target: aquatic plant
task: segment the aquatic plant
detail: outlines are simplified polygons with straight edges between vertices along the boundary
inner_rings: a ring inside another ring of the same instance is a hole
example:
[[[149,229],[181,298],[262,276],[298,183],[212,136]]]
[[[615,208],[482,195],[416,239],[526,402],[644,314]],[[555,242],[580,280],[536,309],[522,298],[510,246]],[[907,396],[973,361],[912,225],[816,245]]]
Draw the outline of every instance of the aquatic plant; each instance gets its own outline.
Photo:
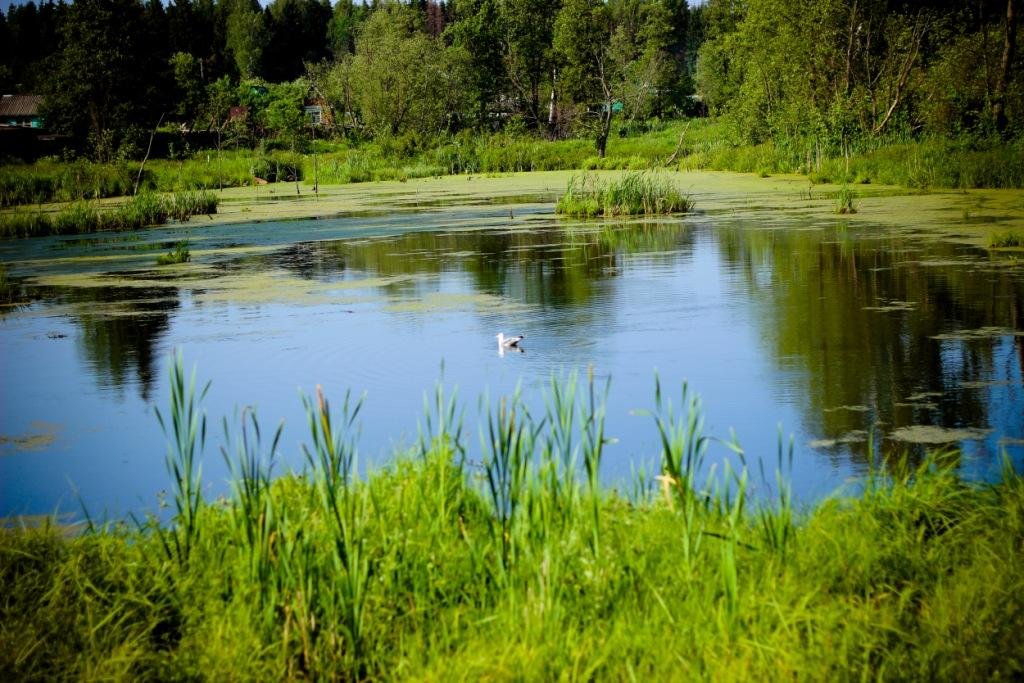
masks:
[[[689,197],[679,191],[669,178],[645,172],[630,172],[618,179],[602,180],[594,174],[586,173],[570,178],[566,191],[556,204],[556,213],[564,215],[579,217],[642,215],[659,215],[689,211],[693,204]]]
[[[995,233],[990,235],[988,243],[989,248],[1009,248],[1024,247],[1024,235],[1011,231]]]
[[[172,194],[165,202],[166,211],[169,217],[179,221],[188,221],[191,216],[216,213],[219,199],[215,193],[208,191],[184,191]]]
[[[830,678],[894,676],[951,679],[1024,675],[1024,662],[1014,654],[1024,622],[1024,571],[1018,558],[1024,538],[1024,480],[1007,465],[1001,481],[983,485],[964,484],[949,457],[875,466],[857,497],[835,497],[795,511],[787,483],[792,461],[781,438],[774,486],[769,472],[753,478],[734,439],[723,443],[704,432],[701,402],[685,385],[675,405],[656,381],[652,409],[663,490],[638,483],[630,500],[600,486],[604,393],[589,374],[583,388],[573,376],[553,379],[545,390],[544,413],[531,416],[517,395],[483,403],[480,456],[467,456],[457,402],[440,387],[426,403],[419,444],[374,471],[358,472],[356,451],[361,401],[349,395],[335,412],[322,391],[305,401],[309,430],[304,469],[273,473],[283,458],[279,428],[265,441],[253,410],[245,409],[233,428],[225,420],[223,456],[233,477],[228,498],[210,502],[202,494],[203,395],[179,355],[171,364],[171,410],[160,418],[167,432],[171,519],[94,526],[82,535],[66,538],[56,526],[0,530],[0,668],[13,679],[97,677],[174,678],[194,675],[201,661],[203,676],[250,679],[432,677],[627,678],[634,673],[657,679],[691,675]]]
[[[834,201],[834,212],[837,214],[852,214],[857,212],[856,201],[856,193],[847,186],[843,185],[836,194]]]
[[[21,298],[21,287],[9,278],[6,266],[0,262],[0,305],[9,305],[17,303]]]
[[[172,251],[159,255],[156,261],[157,265],[168,265],[184,263],[190,261],[191,256],[190,251],[190,241],[186,239],[177,243]]]
[[[169,217],[186,221],[191,215],[216,213],[219,197],[211,192],[185,192],[163,197],[147,191],[134,196],[121,204],[112,206],[89,201],[76,201],[57,211],[35,212],[16,211],[0,213],[0,238],[34,237],[53,234],[64,235],[110,230],[132,230],[165,223]]]

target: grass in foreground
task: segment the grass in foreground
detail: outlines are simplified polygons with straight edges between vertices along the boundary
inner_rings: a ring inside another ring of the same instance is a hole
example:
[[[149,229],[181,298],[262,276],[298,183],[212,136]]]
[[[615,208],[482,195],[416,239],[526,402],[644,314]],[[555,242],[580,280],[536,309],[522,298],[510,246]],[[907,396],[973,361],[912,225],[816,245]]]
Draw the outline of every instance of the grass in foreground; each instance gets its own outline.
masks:
[[[603,390],[568,379],[548,388],[546,416],[529,416],[517,394],[489,406],[481,430],[482,460],[469,464],[458,405],[439,388],[425,407],[419,446],[379,471],[359,474],[355,443],[360,401],[348,396],[337,410],[320,394],[306,401],[309,431],[303,472],[274,476],[280,433],[264,433],[251,409],[226,430],[221,452],[234,475],[229,500],[205,501],[200,471],[205,424],[195,379],[187,380],[180,360],[172,369],[171,411],[160,419],[168,434],[172,524],[108,525],[67,540],[51,528],[0,532],[0,670],[7,679],[99,678],[322,679],[404,678],[579,679],[1013,679],[1024,674],[1019,636],[1024,628],[1024,480],[1009,470],[996,486],[969,486],[936,460],[908,473],[871,477],[859,499],[830,499],[807,511],[795,510],[781,472],[764,505],[748,497],[752,482],[744,467],[718,467],[718,478],[706,478],[710,458],[698,401],[684,390],[677,405],[657,391],[651,416],[662,443],[660,488],[638,478],[629,497],[602,487],[599,474],[605,443]]]
[[[662,215],[689,211],[693,205],[689,197],[681,193],[669,177],[643,172],[630,172],[618,179],[602,180],[590,173],[574,176],[569,181],[566,192],[558,200],[555,210],[558,214],[577,217],[652,215]]]

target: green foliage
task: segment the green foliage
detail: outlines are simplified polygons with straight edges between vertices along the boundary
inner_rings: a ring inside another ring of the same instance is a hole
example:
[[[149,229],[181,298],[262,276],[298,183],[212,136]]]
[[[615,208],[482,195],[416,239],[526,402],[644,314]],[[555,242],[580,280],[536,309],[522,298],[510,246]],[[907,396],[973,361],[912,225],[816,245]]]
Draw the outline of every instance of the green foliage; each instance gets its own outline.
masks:
[[[150,192],[143,192],[118,205],[112,206],[86,201],[76,201],[56,211],[42,212],[16,211],[0,213],[0,238],[6,239],[57,234],[64,235],[111,230],[117,231],[134,230],[149,226],[165,223],[169,217],[182,221],[187,220],[191,215],[215,213],[219,199],[215,194],[208,192],[189,192],[165,198]]]
[[[709,3],[706,12],[707,40],[701,45],[696,77],[698,90],[711,112],[728,118],[745,143],[810,143],[814,157],[847,157],[866,142],[893,135],[927,134],[986,137],[996,132],[993,120],[994,76],[1000,69],[1006,31],[1006,12],[994,5],[943,9],[872,2],[851,3],[832,0],[807,4],[801,0],[753,0],[743,3],[722,0]],[[1009,64],[1006,105],[1019,113],[1024,91],[1024,72],[1019,60]],[[1020,133],[1020,117],[1007,129],[998,131],[1008,136]]]
[[[352,0],[340,0],[334,4],[332,16],[328,25],[328,44],[336,60],[340,60],[345,56],[355,51],[355,40],[360,26],[365,17],[366,10],[365,5],[357,4]]]
[[[239,74],[243,80],[256,77],[260,74],[264,53],[269,39],[263,15],[258,4],[249,2],[249,0],[233,0],[228,5],[226,44],[229,51],[233,57]]]
[[[177,243],[172,251],[159,255],[156,261],[157,265],[169,265],[185,263],[190,261],[191,255],[188,240],[184,240]]]
[[[1019,248],[1024,247],[1024,236],[1016,232],[1008,231],[992,234],[989,239],[989,248]]]
[[[233,476],[229,498],[214,503],[203,500],[198,445],[202,436],[201,397],[179,358],[173,365],[169,465],[172,476],[172,520],[100,527],[66,538],[53,526],[0,531],[0,668],[14,679],[239,677],[249,679],[364,679],[389,677],[558,678],[579,674],[591,679],[700,677],[931,678],[1019,677],[1024,669],[1016,644],[1024,622],[1024,573],[1018,559],[1024,536],[1024,481],[1009,468],[997,485],[965,485],[944,457],[869,473],[859,498],[831,498],[795,514],[782,489],[756,508],[750,507],[748,475],[734,443],[722,453],[704,430],[700,402],[684,389],[677,407],[656,388],[653,411],[662,462],[659,491],[643,486],[629,503],[590,474],[601,461],[603,396],[589,377],[584,390],[572,377],[551,382],[542,415],[532,416],[515,395],[482,411],[482,464],[469,466],[458,403],[440,388],[426,402],[418,445],[380,469],[358,476],[355,451],[360,401],[348,397],[336,412],[320,391],[306,405],[309,427],[305,472],[271,478],[280,454],[280,429],[265,441],[251,409],[225,427],[223,455]],[[778,482],[785,477],[781,445]]]
[[[685,212],[691,210],[693,204],[689,197],[680,192],[670,178],[643,172],[630,172],[618,179],[603,181],[593,174],[585,173],[571,178],[566,191],[556,204],[556,213],[580,217],[639,215],[656,215]]]
[[[183,52],[176,52],[171,56],[169,64],[173,72],[174,79],[178,92],[176,114],[188,123],[196,119],[204,98],[204,94],[199,60],[191,54]]]
[[[476,127],[484,129],[491,127],[490,109],[503,91],[506,75],[505,54],[515,49],[518,45],[503,48],[503,24],[507,12],[523,11],[529,3],[501,3],[497,0],[462,0],[458,8],[458,20],[447,27],[445,35],[453,47],[463,50],[467,56],[469,79],[464,85],[468,108],[467,115]],[[535,15],[536,20],[530,27],[543,32],[549,13]],[[544,60],[543,50],[532,53],[535,59]]]
[[[836,194],[834,201],[834,212],[837,214],[852,214],[857,212],[856,203],[856,193],[846,185],[843,185]]]
[[[303,107],[309,85],[303,78],[293,82],[277,84],[269,87],[268,104],[261,115],[266,127],[282,143],[293,151],[305,146],[308,136],[306,131],[307,121]]]
[[[409,7],[388,3],[373,13],[363,26],[357,40],[357,51],[350,64],[341,68],[345,70],[344,79],[351,83],[352,100],[360,123],[376,136],[394,136],[410,131],[435,134],[445,129],[453,118],[463,114],[466,108],[463,84],[467,79],[468,52],[458,47],[449,48],[419,31],[417,13]]]
[[[61,48],[53,60],[52,71],[45,81],[43,115],[51,128],[90,141],[91,153],[97,160],[106,161],[128,151],[127,146],[134,142],[133,126],[155,124],[157,116],[152,111],[152,96],[157,84],[151,74],[161,72],[164,64],[154,64],[156,59],[145,43],[143,5],[129,0],[100,1],[87,0],[71,5],[61,28]]]

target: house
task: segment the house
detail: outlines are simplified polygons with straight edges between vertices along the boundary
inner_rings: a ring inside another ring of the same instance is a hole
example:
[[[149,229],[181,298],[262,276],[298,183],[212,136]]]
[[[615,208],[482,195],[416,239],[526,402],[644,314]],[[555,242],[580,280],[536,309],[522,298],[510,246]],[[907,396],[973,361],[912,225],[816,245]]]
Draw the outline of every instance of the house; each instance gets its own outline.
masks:
[[[38,129],[43,128],[43,120],[39,113],[42,97],[37,95],[14,95],[6,94],[0,97],[0,126],[9,127],[20,127]]]
[[[308,123],[315,126],[331,126],[334,122],[332,109],[323,98],[314,98],[305,100],[303,109]]]
[[[306,104],[304,107],[304,111],[308,121],[312,125],[322,125],[324,122],[324,108],[318,104]]]

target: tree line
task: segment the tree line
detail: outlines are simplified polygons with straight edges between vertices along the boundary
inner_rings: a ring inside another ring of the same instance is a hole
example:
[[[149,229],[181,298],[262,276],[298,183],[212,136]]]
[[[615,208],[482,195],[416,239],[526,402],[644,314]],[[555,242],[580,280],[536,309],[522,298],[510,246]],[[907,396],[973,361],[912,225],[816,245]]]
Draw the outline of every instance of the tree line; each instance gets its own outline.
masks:
[[[403,137],[415,140],[460,131],[532,131],[549,136],[590,135],[602,156],[616,116],[630,121],[677,115],[703,105],[731,124],[736,143],[790,145],[801,154],[843,154],[874,140],[935,134],[981,140],[1020,137],[1024,129],[1024,59],[1017,47],[1017,0],[713,0],[691,8],[685,0],[384,0],[366,3],[342,0],[276,0],[264,7],[252,0],[79,0],[12,6],[0,19],[0,84],[5,92],[42,93],[48,127],[75,136],[96,159],[137,152],[147,132],[162,122],[217,135],[217,144],[254,145],[266,139],[294,149],[307,143],[311,130],[302,105],[316,102],[324,108],[324,133],[361,139]]]
[[[1015,0],[710,0],[705,11],[705,40],[701,45],[695,77],[698,89],[711,110],[734,123],[737,134],[748,142],[814,140],[824,154],[842,153],[866,140],[932,134],[974,139],[1020,137],[1024,129],[1024,79],[1024,61],[1016,46],[1019,17]]]
[[[255,0],[175,0],[165,7],[159,0],[78,0],[73,3],[14,6],[0,21],[0,44],[4,52],[0,79],[5,91],[41,92],[48,126],[84,141],[95,156],[107,156],[141,137],[159,121],[176,122],[188,128],[228,133],[240,145],[269,135],[290,145],[303,129],[302,102],[325,104],[335,133],[368,137],[514,128],[560,135],[592,125],[602,150],[613,111],[637,119],[678,112],[690,103],[700,9],[690,9],[685,0],[424,0],[359,3],[348,0],[276,0],[263,9]],[[245,125],[236,125],[240,109],[251,115]]]

